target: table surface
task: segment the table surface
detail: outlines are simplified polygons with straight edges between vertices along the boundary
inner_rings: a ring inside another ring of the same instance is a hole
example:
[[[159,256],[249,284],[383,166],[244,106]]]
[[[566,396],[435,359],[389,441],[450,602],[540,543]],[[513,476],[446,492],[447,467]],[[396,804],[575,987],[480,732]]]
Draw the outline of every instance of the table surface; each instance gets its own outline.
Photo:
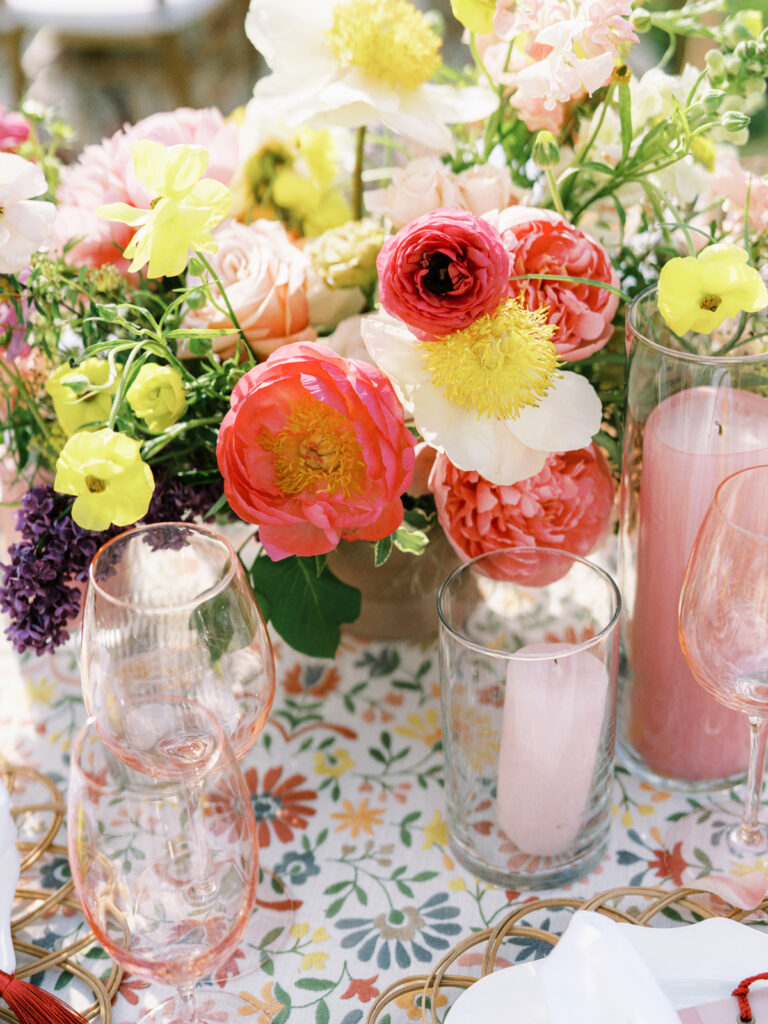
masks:
[[[457,863],[448,844],[443,782],[436,642],[368,642],[346,637],[335,661],[308,660],[276,639],[277,693],[270,721],[242,764],[258,824],[262,867],[287,881],[289,893],[276,892],[265,874],[253,923],[272,936],[264,953],[246,944],[234,959],[239,976],[226,978],[233,963],[225,966],[220,980],[245,999],[244,1014],[258,1024],[321,1022],[352,1024],[364,1021],[375,997],[403,976],[428,972],[446,951],[474,931],[501,921],[513,903],[542,894],[505,891],[479,881]],[[766,860],[744,867],[730,859],[722,835],[741,815],[736,794],[688,797],[656,791],[618,768],[614,780],[614,814],[608,854],[586,878],[547,895],[590,896],[618,885],[678,887],[712,871],[738,876],[756,868],[768,874]],[[1,648],[0,752],[7,761],[38,768],[65,790],[69,746],[84,716],[74,644],[48,657],[23,656]],[[130,1021],[169,990],[126,976],[113,1007],[115,1022]],[[60,856],[45,868],[43,882],[53,889],[68,877],[67,861]],[[393,1012],[391,1022],[421,1018],[408,995]],[[48,924],[43,943],[56,945],[55,926]],[[521,945],[517,960],[537,953],[530,943]]]

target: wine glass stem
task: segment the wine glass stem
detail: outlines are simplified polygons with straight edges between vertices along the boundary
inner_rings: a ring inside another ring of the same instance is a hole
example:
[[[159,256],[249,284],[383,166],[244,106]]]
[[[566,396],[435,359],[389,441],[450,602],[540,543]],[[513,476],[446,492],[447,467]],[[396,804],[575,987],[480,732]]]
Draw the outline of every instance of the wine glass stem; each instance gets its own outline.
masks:
[[[741,829],[745,839],[758,836],[760,832],[760,811],[766,747],[766,742],[768,738],[768,719],[757,716],[749,716],[750,738],[750,748],[745,799]]]
[[[178,1020],[186,1024],[194,1024],[197,1020],[197,1010],[195,994],[195,989],[193,984],[178,986],[178,995],[179,1007]]]

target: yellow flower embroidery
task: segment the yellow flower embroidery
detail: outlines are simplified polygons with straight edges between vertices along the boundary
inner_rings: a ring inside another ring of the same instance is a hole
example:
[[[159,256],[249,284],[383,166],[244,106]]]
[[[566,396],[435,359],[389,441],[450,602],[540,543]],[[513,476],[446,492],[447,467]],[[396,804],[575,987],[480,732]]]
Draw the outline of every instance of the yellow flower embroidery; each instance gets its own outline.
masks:
[[[351,759],[347,750],[343,748],[339,748],[328,753],[322,752],[316,752],[314,756],[314,770],[316,774],[326,775],[332,778],[336,779],[350,769],[354,767],[355,762]]]
[[[305,971],[313,969],[323,970],[330,954],[322,952],[312,952],[304,955],[301,964],[301,970]]]
[[[421,849],[430,849],[433,845],[444,846],[448,844],[448,831],[447,824],[444,820],[440,811],[437,808],[430,823],[424,827],[425,841]]]
[[[430,746],[441,740],[441,728],[436,708],[429,708],[422,717],[412,712],[407,717],[408,726],[397,726],[395,730],[398,734],[421,741]]]
[[[373,827],[382,824],[383,808],[368,808],[368,799],[364,798],[356,809],[346,797],[343,801],[344,812],[332,813],[331,817],[341,822],[336,828],[337,832],[349,828],[353,839],[362,831],[367,835],[373,836]]]

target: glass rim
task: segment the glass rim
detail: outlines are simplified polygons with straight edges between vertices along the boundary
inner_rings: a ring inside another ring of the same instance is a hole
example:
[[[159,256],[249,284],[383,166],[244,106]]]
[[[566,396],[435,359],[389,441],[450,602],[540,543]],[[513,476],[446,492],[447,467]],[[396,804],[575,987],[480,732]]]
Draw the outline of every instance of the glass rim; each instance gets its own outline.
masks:
[[[730,474],[719,483],[716,489],[713,501],[713,505],[719,516],[732,526],[736,530],[760,543],[768,544],[768,533],[758,533],[739,524],[726,512],[721,503],[722,496],[736,478],[761,470],[768,471],[768,464],[761,464],[742,468]]]
[[[658,284],[652,284],[645,288],[633,298],[628,308],[626,316],[628,325],[635,336],[657,352],[673,356],[678,359],[697,364],[712,364],[718,366],[732,364],[737,361],[742,364],[759,363],[768,361],[768,352],[758,353],[749,355],[730,352],[723,355],[709,355],[690,352],[683,349],[675,349],[667,347],[652,339],[637,326],[637,312],[642,301],[649,298],[658,291]]]
[[[603,581],[614,600],[614,607],[608,622],[593,636],[574,644],[572,650],[558,654],[558,658],[571,656],[594,647],[604,640],[618,625],[622,608],[621,595],[618,585],[608,572],[590,560],[574,553],[547,546],[528,547],[514,546],[514,547],[494,549],[464,561],[449,574],[438,589],[437,608],[440,625],[453,637],[469,649],[506,660],[530,663],[552,659],[552,653],[530,654],[521,655],[517,652],[495,651],[466,637],[450,625],[443,614],[442,604],[443,596],[452,581],[480,561],[498,556],[519,553],[529,554],[533,552],[553,555],[570,560],[572,564],[581,563]],[[510,585],[525,587],[524,583],[517,584],[509,580]]]
[[[213,711],[200,702],[188,697],[168,695],[161,698],[160,703],[192,705],[210,726],[215,740],[215,748],[202,769],[198,766],[190,769],[188,774],[183,772],[168,779],[160,778],[148,771],[144,771],[131,759],[130,763],[120,756],[104,738],[105,733],[99,729],[99,722],[108,719],[110,713],[105,711],[89,714],[84,723],[76,733],[71,746],[69,770],[95,786],[104,787],[102,783],[80,765],[80,755],[89,736],[94,736],[113,760],[142,779],[149,780],[142,787],[148,786],[159,791],[164,786],[184,785],[186,781],[192,780],[196,781],[221,770],[236,760],[223,726]],[[158,698],[139,697],[128,703],[128,707],[143,704],[158,705]],[[135,788],[139,789],[138,782]],[[129,784],[126,789],[132,788]]]
[[[170,604],[151,606],[142,606],[142,613],[150,615],[163,614],[192,610],[200,603],[201,599],[210,600],[218,595],[232,581],[240,563],[238,555],[230,541],[218,531],[206,524],[177,521],[164,521],[156,523],[134,526],[107,540],[96,552],[91,560],[88,570],[88,588],[92,587],[105,600],[115,607],[127,609],[136,607],[136,602],[115,596],[105,589],[95,578],[94,568],[101,557],[119,542],[125,543],[127,539],[159,529],[168,527],[181,528],[215,541],[220,544],[227,552],[228,563],[227,570],[213,586],[185,600]]]

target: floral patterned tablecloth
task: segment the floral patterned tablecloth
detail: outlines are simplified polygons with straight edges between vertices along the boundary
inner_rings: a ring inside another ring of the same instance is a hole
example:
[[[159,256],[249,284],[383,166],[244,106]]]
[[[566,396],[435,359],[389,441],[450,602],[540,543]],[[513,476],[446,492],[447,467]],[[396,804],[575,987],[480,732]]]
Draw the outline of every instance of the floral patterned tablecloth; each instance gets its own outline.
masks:
[[[221,981],[244,997],[244,1014],[258,1024],[362,1023],[377,994],[404,975],[424,973],[451,947],[477,929],[500,921],[514,901],[538,895],[505,891],[478,881],[458,864],[449,849],[444,800],[436,643],[369,643],[349,638],[333,662],[308,660],[276,641],[278,690],[270,721],[243,764],[258,824],[262,867],[288,882],[288,892],[277,891],[267,873],[260,887],[257,911],[268,941],[264,952],[247,947],[223,969]],[[614,781],[615,812],[608,855],[590,875],[567,889],[568,895],[582,897],[619,885],[679,886],[711,871],[738,874],[745,871],[729,859],[722,834],[739,817],[740,807],[733,794],[712,798],[675,796],[649,788],[619,768]],[[0,752],[7,761],[36,767],[65,789],[68,755],[75,730],[85,718],[73,645],[48,658],[18,657],[5,648],[0,653],[3,699],[0,708]],[[133,1021],[159,991],[139,979],[125,976],[114,1006],[115,1022]],[[53,889],[69,876],[66,860],[61,856],[45,868],[45,884]],[[404,996],[392,1013],[391,1022],[421,1018],[412,996]],[[536,952],[523,942],[519,959]],[[259,969],[245,974],[243,964],[257,964]],[[44,941],[56,944],[50,925]],[[768,873],[768,864],[760,860],[755,867]],[[239,976],[226,978],[234,963]]]

